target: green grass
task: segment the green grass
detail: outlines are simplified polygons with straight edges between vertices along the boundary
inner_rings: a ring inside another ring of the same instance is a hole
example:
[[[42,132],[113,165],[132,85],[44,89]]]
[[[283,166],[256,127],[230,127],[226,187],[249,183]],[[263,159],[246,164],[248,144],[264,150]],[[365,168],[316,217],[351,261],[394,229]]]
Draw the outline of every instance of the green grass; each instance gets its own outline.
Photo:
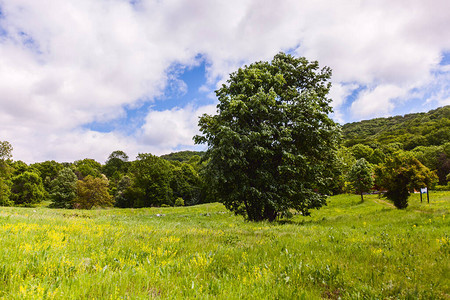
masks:
[[[431,193],[431,204],[420,203],[419,195],[412,195],[407,210],[397,210],[375,195],[366,196],[363,204],[358,195],[342,195],[329,198],[329,206],[313,212],[311,217],[296,216],[292,219],[273,223],[249,223],[225,210],[220,203],[177,208],[115,209],[89,211],[49,209],[45,207],[27,208],[0,207],[0,299],[147,299],[151,298],[174,299],[192,298],[211,299],[318,299],[322,298],[367,299],[450,299],[450,214],[450,192]]]

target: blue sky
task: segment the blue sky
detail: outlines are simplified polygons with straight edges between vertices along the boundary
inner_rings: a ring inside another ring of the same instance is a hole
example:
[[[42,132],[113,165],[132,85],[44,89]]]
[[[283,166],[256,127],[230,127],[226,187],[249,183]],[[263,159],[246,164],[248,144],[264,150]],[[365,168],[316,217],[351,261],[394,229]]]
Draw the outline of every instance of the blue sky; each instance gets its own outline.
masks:
[[[69,0],[65,1],[47,0],[0,0],[0,140],[10,141],[14,147],[13,158],[30,162],[49,160],[66,161],[89,158],[103,162],[112,151],[123,150],[132,158],[141,153],[163,154],[178,150],[203,148],[193,144],[192,137],[198,133],[197,120],[202,113],[215,113],[216,100],[214,92],[238,67],[260,60],[270,60],[280,50],[315,61],[333,69],[331,96],[335,113],[331,117],[342,123],[428,110],[450,104],[450,34],[449,1],[394,1],[359,2],[351,0],[331,2],[326,0],[306,1],[289,0],[275,1],[240,0],[220,1],[180,0],[167,1],[147,0],[134,1],[122,0]]]

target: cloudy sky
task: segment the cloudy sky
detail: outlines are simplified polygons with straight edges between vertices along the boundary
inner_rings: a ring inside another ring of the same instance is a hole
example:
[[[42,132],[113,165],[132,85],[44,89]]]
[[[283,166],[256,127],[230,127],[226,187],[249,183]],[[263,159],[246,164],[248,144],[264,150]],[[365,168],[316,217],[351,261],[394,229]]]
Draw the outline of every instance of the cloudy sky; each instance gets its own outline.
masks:
[[[132,0],[0,0],[0,141],[8,141],[14,146],[13,159],[31,162],[49,160],[68,161],[92,157],[102,163],[113,150],[123,150],[133,159],[137,153],[152,153],[158,155],[178,150],[199,149],[191,140],[196,133],[198,116],[206,112],[213,113],[217,102],[213,92],[235,69],[255,61],[268,60],[281,51],[319,61],[320,65],[332,67],[333,73],[331,95],[335,112],[332,118],[341,123],[428,110],[450,104],[450,0],[361,1],[277,0]]]

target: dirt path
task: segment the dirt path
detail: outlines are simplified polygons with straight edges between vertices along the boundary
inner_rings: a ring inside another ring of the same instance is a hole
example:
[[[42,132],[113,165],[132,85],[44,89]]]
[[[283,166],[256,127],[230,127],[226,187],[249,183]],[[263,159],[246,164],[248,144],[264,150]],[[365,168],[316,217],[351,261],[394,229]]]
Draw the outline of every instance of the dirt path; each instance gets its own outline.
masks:
[[[382,199],[378,198],[379,199],[373,199],[375,203],[382,205],[384,205],[392,208],[396,208],[393,204],[386,201]]]

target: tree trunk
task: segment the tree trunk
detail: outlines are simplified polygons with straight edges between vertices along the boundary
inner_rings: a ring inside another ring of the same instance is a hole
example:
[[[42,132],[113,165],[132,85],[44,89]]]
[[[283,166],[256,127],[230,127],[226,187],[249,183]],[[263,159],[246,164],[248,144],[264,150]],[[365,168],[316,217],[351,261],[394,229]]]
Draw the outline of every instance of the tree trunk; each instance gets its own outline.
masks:
[[[264,212],[263,219],[267,219],[268,220],[271,222],[275,220],[277,216],[277,212],[272,206],[268,205],[267,204],[264,208]]]

